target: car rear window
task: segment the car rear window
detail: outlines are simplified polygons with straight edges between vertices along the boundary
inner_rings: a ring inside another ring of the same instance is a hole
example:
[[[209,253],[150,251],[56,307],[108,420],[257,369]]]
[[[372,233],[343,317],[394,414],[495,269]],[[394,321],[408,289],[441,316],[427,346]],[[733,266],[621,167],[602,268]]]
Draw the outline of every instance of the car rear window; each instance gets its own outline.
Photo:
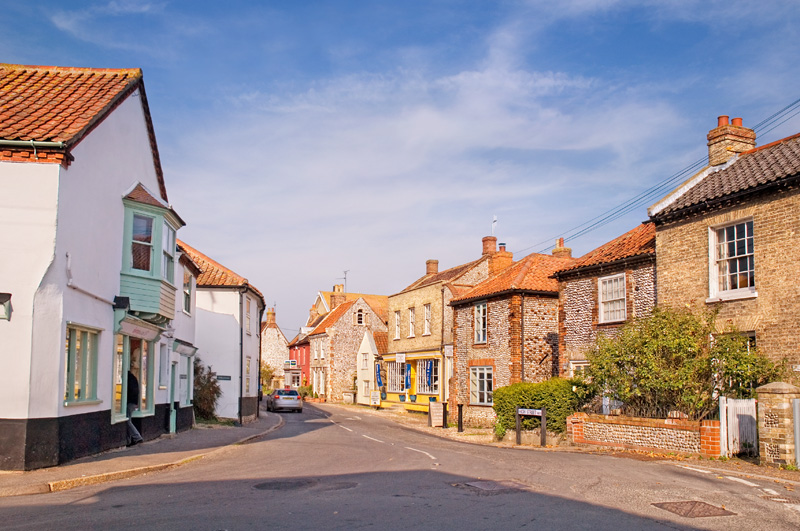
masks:
[[[295,390],[279,390],[275,392],[277,393],[276,394],[280,396],[298,396],[298,392]]]

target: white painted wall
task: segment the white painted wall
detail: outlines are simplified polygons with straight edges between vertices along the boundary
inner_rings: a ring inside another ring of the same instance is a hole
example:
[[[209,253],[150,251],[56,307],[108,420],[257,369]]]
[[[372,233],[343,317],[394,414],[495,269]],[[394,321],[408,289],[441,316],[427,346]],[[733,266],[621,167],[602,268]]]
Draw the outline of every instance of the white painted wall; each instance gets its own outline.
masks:
[[[364,393],[363,384],[365,381],[370,383],[370,389],[375,389],[375,357],[377,354],[377,348],[371,331],[366,330],[358,350],[357,357],[357,403],[362,404],[369,405],[370,401],[370,395]],[[365,352],[368,356],[367,369],[362,368],[363,363],[362,359]]]

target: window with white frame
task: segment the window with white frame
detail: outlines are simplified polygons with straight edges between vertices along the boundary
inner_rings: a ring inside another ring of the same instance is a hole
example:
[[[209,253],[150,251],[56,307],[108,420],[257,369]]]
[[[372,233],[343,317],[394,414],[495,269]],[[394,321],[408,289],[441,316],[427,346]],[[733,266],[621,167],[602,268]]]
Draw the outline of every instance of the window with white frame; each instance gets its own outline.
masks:
[[[292,387],[299,387],[301,384],[301,377],[300,373],[293,373],[292,376]]]
[[[475,304],[473,308],[474,312],[474,343],[486,343],[487,339],[487,302],[481,302]]]
[[[359,325],[364,325],[365,323],[364,313],[363,309],[358,309],[355,315],[354,316],[354,324]]]
[[[405,382],[406,364],[394,361],[387,363],[388,389],[389,392],[401,393],[405,391]]]
[[[480,367],[470,367],[470,403],[477,405],[493,405],[493,368],[490,366],[482,366]]]
[[[589,363],[588,360],[574,360],[570,362],[570,377],[586,377],[586,374],[589,367]]]
[[[320,359],[325,359],[325,345],[326,344],[322,343],[320,345]]]
[[[371,391],[370,381],[362,381],[362,394],[365,396],[369,396]]]
[[[161,343],[159,350],[159,376],[158,378],[159,388],[166,388],[168,379],[169,356],[169,352],[166,344]]]
[[[394,314],[395,331],[395,335],[394,339],[400,339],[400,311],[395,311]]]
[[[431,304],[429,303],[424,305],[424,335],[431,335]]]
[[[66,330],[66,371],[65,402],[66,404],[97,400],[97,369],[98,331],[69,324]]]
[[[438,360],[433,359],[417,360],[416,385],[418,394],[439,394],[439,367]]]
[[[246,303],[246,332],[247,334],[251,334],[251,301],[249,297],[245,297]]]
[[[739,291],[753,292],[755,288],[753,220],[749,220],[714,229],[713,234],[715,252],[714,257],[715,264],[711,265],[712,275],[717,277],[711,281],[712,290],[716,289],[716,293]]]
[[[362,353],[362,359],[361,368],[364,369],[368,369],[369,367],[369,353]]]
[[[174,262],[176,247],[175,230],[164,221],[162,229],[162,250],[163,254],[161,267],[162,273],[162,278],[170,283],[174,283]]]
[[[412,307],[408,309],[409,323],[408,338],[415,337],[415,309],[416,308]]]
[[[626,306],[625,277],[624,273],[598,279],[599,300],[600,310],[600,323],[623,321],[626,319]]]
[[[192,313],[191,312],[191,301],[192,275],[188,270],[184,270],[183,287],[183,311],[188,314]]]

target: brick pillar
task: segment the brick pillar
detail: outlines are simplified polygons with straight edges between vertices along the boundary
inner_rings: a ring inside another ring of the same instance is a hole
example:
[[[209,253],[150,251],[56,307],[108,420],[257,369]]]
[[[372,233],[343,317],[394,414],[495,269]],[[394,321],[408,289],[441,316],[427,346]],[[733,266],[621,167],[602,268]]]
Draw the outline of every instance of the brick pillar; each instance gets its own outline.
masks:
[[[701,456],[706,457],[718,457],[721,455],[720,440],[720,421],[716,420],[705,420],[701,422],[700,431]]]
[[[777,466],[791,463],[795,464],[795,444],[793,426],[792,400],[800,397],[800,388],[787,383],[777,382],[756,388],[758,400],[758,428],[760,463]]]

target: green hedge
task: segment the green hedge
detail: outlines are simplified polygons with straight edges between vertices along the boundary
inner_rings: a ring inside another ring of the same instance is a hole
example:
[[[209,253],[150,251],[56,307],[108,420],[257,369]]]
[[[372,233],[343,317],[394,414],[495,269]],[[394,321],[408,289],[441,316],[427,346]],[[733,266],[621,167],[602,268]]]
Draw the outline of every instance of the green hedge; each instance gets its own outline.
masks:
[[[499,431],[516,429],[515,413],[517,408],[546,409],[547,419],[547,431],[557,433],[563,433],[566,429],[566,418],[577,410],[580,404],[579,396],[573,390],[575,383],[569,380],[558,378],[553,378],[540,383],[519,383],[495,389],[493,393],[493,408],[497,415],[496,430],[499,425]],[[522,428],[528,430],[538,428],[540,424],[540,417],[522,417]]]

